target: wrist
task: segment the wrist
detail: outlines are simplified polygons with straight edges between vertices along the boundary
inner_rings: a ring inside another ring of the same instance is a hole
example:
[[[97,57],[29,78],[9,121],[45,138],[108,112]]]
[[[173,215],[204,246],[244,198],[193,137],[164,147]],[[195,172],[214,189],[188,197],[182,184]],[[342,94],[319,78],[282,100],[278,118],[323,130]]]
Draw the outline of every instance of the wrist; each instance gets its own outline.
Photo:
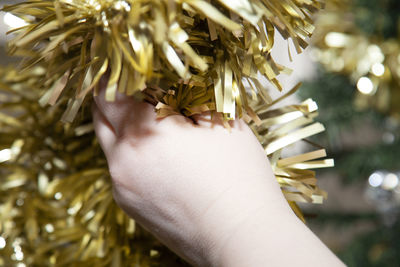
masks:
[[[249,264],[250,257],[259,258],[256,252],[265,246],[266,242],[277,231],[286,231],[290,224],[297,223],[302,223],[292,211],[283,196],[278,186],[274,184],[268,186],[260,182],[257,187],[249,181],[244,181],[244,183],[233,186],[228,189],[202,213],[197,221],[199,228],[199,239],[205,242],[199,243],[202,247],[207,262],[206,266],[257,266]],[[259,179],[266,182],[270,179],[264,177]],[[235,265],[235,261],[236,263],[243,262],[248,264],[242,265]],[[272,249],[273,247],[273,242],[269,242]]]
[[[212,266],[224,267],[265,266],[274,266],[273,261],[275,257],[270,253],[276,253],[276,247],[285,247],[288,245],[278,243],[288,243],[292,239],[288,233],[294,225],[303,223],[289,210],[285,209],[272,211],[271,209],[262,208],[249,216],[234,229],[231,234],[222,239],[219,245],[219,249],[214,251]]]
[[[275,266],[304,266],[315,267],[320,266],[335,267],[344,265],[307,227],[293,212],[289,213],[283,212],[279,214],[258,214],[248,220],[244,223],[227,239],[223,243],[217,255],[214,255],[214,261],[211,266],[226,267],[245,267],[250,266],[254,267]]]

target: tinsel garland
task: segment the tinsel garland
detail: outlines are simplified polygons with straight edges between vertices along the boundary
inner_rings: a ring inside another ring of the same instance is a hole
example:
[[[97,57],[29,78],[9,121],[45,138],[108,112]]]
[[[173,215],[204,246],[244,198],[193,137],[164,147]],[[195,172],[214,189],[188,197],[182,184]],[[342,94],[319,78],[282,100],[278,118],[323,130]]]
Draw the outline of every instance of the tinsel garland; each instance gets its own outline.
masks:
[[[91,120],[90,109],[85,108],[74,124],[64,124],[58,120],[67,104],[65,100],[56,106],[43,108],[38,104],[39,96],[44,91],[40,85],[45,77],[45,69],[35,68],[26,75],[18,73],[15,67],[0,68],[0,230],[0,237],[5,243],[0,248],[0,266],[15,266],[19,263],[23,263],[27,266],[86,266],[90,264],[94,266],[147,266],[164,263],[168,265],[168,261],[176,262],[174,254],[163,248],[160,243],[135,224],[115,203],[112,198],[111,185],[105,158],[95,137]]]
[[[11,266],[21,261],[28,266],[67,266],[71,264],[103,266],[145,266],[176,264],[176,257],[140,228],[117,207],[112,198],[110,179],[105,158],[95,137],[91,120],[90,108],[86,104],[73,123],[63,123],[58,119],[68,104],[66,97],[56,105],[41,107],[38,102],[41,94],[47,90],[43,86],[46,79],[45,69],[37,67],[24,74],[12,67],[0,68],[0,233],[6,246],[0,249],[0,265]],[[316,105],[311,99],[299,104],[263,111],[264,106],[254,104],[254,109],[259,111],[260,125],[250,124],[268,154],[277,179],[285,195],[295,212],[302,217],[294,201],[321,203],[326,194],[316,186],[315,172],[307,169],[331,166],[332,160],[314,160],[325,156],[325,150],[320,150],[284,159],[280,157],[282,149],[293,143],[323,130],[322,124],[312,122],[316,114]]]
[[[110,182],[105,160],[94,135],[89,108],[100,78],[107,73],[110,77],[106,91],[106,100],[113,101],[117,92],[144,97],[154,104],[160,118],[175,113],[189,116],[206,111],[215,111],[227,120],[239,117],[247,121],[265,149],[283,193],[298,216],[302,216],[295,202],[321,203],[327,194],[316,186],[315,172],[308,169],[333,166],[332,159],[319,160],[326,156],[325,149],[320,149],[287,158],[280,157],[283,149],[324,130],[322,125],[313,121],[317,113],[317,104],[309,99],[299,104],[278,108],[272,107],[297,90],[298,86],[274,101],[257,79],[257,74],[261,73],[280,89],[277,75],[288,70],[273,61],[270,54],[275,26],[285,38],[291,37],[298,51],[307,46],[304,40],[313,29],[309,15],[319,7],[319,1],[204,1],[199,0],[175,1],[84,1],[72,0],[38,1],[34,0],[3,8],[25,19],[28,25],[14,31],[18,35],[10,44],[10,53],[26,56],[23,71],[12,67],[0,69],[0,200],[0,234],[6,244],[1,250],[0,264],[11,265],[22,262],[29,266],[70,265],[152,266],[175,261],[159,243],[138,227],[113,203]]]
[[[383,34],[368,34],[362,31],[356,22],[356,13],[363,11],[355,6],[354,1],[349,1],[343,2],[335,0],[329,0],[324,11],[319,13],[317,21],[318,27],[313,37],[315,49],[313,53],[318,61],[330,72],[343,74],[349,77],[357,89],[354,100],[354,104],[357,109],[375,109],[384,114],[400,120],[400,111],[398,103],[400,102],[400,46],[399,37],[384,38]],[[400,29],[397,24],[392,27]],[[385,6],[385,1],[380,4]]]
[[[166,95],[171,89],[182,88],[194,100],[189,104],[174,106],[163,97],[154,99],[161,104],[157,106],[160,117],[176,113],[182,113],[188,116],[208,110],[224,113],[226,119],[234,119],[237,112],[240,117],[257,118],[248,103],[248,97],[245,87],[253,86],[268,105],[267,91],[257,81],[257,74],[261,73],[281,91],[281,86],[276,77],[281,73],[291,71],[276,63],[272,58],[270,52],[274,42],[274,33],[277,28],[285,38],[291,38],[299,54],[307,45],[306,40],[314,29],[310,15],[320,8],[321,4],[318,0],[288,0],[284,1],[248,0],[237,1],[219,0],[212,1],[198,0],[165,0],[161,1],[149,0],[94,0],[33,0],[2,8],[7,12],[11,12],[25,20],[27,25],[13,31],[17,35],[9,44],[11,54],[25,55],[27,68],[38,63],[45,63],[48,69],[47,76],[53,86],[41,99],[41,103],[54,105],[62,94],[69,89],[73,88],[73,94],[66,92],[71,100],[63,117],[64,121],[72,121],[88,93],[95,89],[100,79],[109,68],[111,72],[105,95],[107,100],[113,101],[117,91],[130,95],[147,88],[161,90],[160,95]]]

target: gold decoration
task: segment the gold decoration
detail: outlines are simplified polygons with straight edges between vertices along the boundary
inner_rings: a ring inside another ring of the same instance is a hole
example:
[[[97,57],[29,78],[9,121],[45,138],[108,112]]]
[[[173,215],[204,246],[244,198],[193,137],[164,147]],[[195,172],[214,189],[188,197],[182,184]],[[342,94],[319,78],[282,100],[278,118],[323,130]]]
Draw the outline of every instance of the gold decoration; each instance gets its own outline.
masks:
[[[332,0],[327,2],[326,10],[319,12],[317,21],[318,27],[313,37],[315,49],[313,53],[318,61],[330,72],[343,74],[349,77],[357,89],[355,100],[354,98],[355,107],[359,109],[368,109],[373,108],[400,120],[400,109],[398,104],[400,101],[400,46],[399,39],[392,38],[388,39],[384,39],[378,36],[368,36],[362,32],[356,25],[351,3],[342,3],[339,1]]]
[[[148,233],[143,230],[118,207],[112,199],[111,184],[105,158],[95,137],[91,120],[90,108],[86,105],[73,124],[60,122],[59,118],[68,103],[64,100],[57,105],[43,108],[37,103],[41,93],[46,90],[40,86],[45,78],[45,69],[36,67],[27,74],[18,73],[15,68],[0,68],[0,228],[0,238],[5,243],[0,248],[0,266],[15,266],[19,263],[23,263],[27,266],[145,266],[162,265],[176,266],[179,260]]]
[[[0,68],[0,208],[0,238],[6,243],[0,250],[0,265],[12,266],[22,262],[28,266],[36,265],[41,266],[86,265],[106,266],[177,266],[180,260],[152,237],[138,226],[117,207],[112,198],[110,179],[105,158],[94,135],[89,105],[84,105],[73,123],[62,123],[59,118],[68,104],[66,97],[56,105],[43,107],[38,102],[41,94],[47,90],[43,85],[46,78],[46,70],[37,66],[26,73],[22,73],[12,67]],[[326,155],[323,149],[287,158],[280,158],[281,151],[286,147],[298,141],[323,130],[319,123],[313,123],[317,107],[313,100],[307,100],[302,103],[275,109],[256,102],[251,104],[259,115],[259,122],[250,124],[269,157],[278,182],[294,211],[301,217],[301,213],[295,202],[306,202],[321,203],[326,194],[316,186],[315,172],[309,168],[328,167],[332,165],[332,160],[318,160]]]
[[[25,20],[28,25],[12,31],[18,35],[9,44],[11,54],[25,56],[23,69],[0,68],[0,217],[0,236],[5,240],[5,247],[0,249],[0,265],[14,265],[21,261],[27,265],[132,266],[177,265],[177,258],[139,227],[120,210],[112,200],[110,180],[105,159],[94,136],[90,113],[91,91],[95,93],[102,76],[109,75],[105,96],[107,101],[114,101],[116,92],[145,97],[153,104],[160,118],[173,114],[191,115],[211,111],[227,120],[239,117],[247,121],[263,146],[285,196],[298,216],[303,218],[295,202],[321,203],[327,194],[316,186],[315,172],[308,169],[332,166],[332,160],[318,160],[326,155],[322,149],[287,158],[280,157],[283,149],[324,130],[322,124],[312,122],[317,113],[317,104],[310,99],[296,105],[274,108],[283,98],[297,90],[298,85],[279,99],[272,100],[267,91],[256,79],[259,72],[281,90],[277,75],[288,70],[273,61],[270,52],[273,44],[275,27],[286,38],[291,38],[298,53],[307,46],[305,40],[313,30],[310,15],[320,7],[319,1],[307,0],[267,1],[263,0],[225,1],[186,0],[182,1],[44,0],[32,0],[3,8]]]
[[[199,0],[165,0],[161,1],[107,0],[34,0],[4,7],[2,11],[11,12],[25,20],[27,25],[12,31],[16,36],[9,44],[11,54],[24,54],[26,69],[38,63],[46,65],[48,82],[53,84],[40,100],[42,104],[54,105],[60,97],[66,96],[71,99],[66,111],[62,117],[63,121],[71,122],[90,91],[96,88],[101,77],[110,69],[110,77],[108,81],[105,97],[108,101],[113,101],[117,91],[131,95],[146,88],[159,86],[160,82],[166,90],[183,86],[184,90],[189,90],[185,97],[195,91],[197,95],[208,95],[203,99],[197,99],[193,106],[195,114],[198,110],[215,110],[224,114],[225,119],[234,119],[237,111],[239,117],[253,112],[248,104],[245,79],[254,82],[258,72],[267,77],[269,81],[281,90],[277,75],[287,70],[272,60],[270,52],[274,42],[274,33],[276,28],[286,39],[291,38],[298,54],[307,46],[306,39],[310,37],[314,28],[310,16],[321,7],[321,3],[316,0],[288,0],[283,2],[275,0],[249,0],[237,1],[217,0],[213,1]],[[161,99],[157,99],[161,104],[158,109],[162,116],[166,115],[172,107]],[[257,94],[268,94],[264,88],[257,87]],[[185,109],[185,115],[192,115],[191,109]]]

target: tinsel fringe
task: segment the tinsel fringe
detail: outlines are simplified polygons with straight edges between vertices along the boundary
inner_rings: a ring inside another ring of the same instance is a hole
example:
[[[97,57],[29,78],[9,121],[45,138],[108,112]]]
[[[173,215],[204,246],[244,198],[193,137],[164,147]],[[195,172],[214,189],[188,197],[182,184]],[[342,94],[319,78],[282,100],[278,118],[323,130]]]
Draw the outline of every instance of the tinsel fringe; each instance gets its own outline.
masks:
[[[92,264],[96,266],[160,266],[176,266],[177,258],[152,237],[139,227],[118,208],[112,199],[111,184],[106,161],[94,134],[89,106],[85,105],[73,123],[61,123],[59,118],[68,104],[68,99],[64,99],[54,106],[41,107],[38,102],[40,95],[44,92],[43,83],[46,79],[45,70],[37,67],[25,75],[17,72],[15,68],[0,68],[0,144],[0,236],[6,240],[6,247],[0,250],[0,263],[8,267],[22,261],[28,266],[67,266],[74,264],[85,266]],[[264,147],[271,161],[277,180],[294,211],[301,217],[301,213],[295,201],[321,203],[326,194],[316,186],[315,172],[307,169],[332,166],[331,160],[316,160],[326,155],[323,149],[293,157],[281,159],[280,154],[282,149],[300,140],[324,130],[320,123],[312,123],[316,113],[316,105],[311,99],[300,104],[264,111],[265,105],[254,105],[254,110],[260,110],[258,126],[254,123],[250,125]],[[24,258],[19,260],[17,251],[22,251]]]
[[[281,86],[276,77],[283,72],[290,72],[286,68],[274,62],[270,53],[274,40],[275,28],[286,38],[291,38],[299,54],[307,45],[306,40],[314,29],[310,15],[320,8],[321,4],[318,0],[287,0],[283,2],[275,0],[253,0],[233,1],[223,0],[207,1],[203,0],[167,1],[145,0],[141,1],[127,0],[120,1],[102,0],[89,1],[85,0],[34,0],[4,7],[3,10],[19,16],[27,22],[27,26],[11,31],[18,34],[9,44],[11,54],[26,56],[25,68],[29,68],[33,65],[41,63],[47,66],[47,82],[53,84],[48,92],[41,98],[41,103],[54,105],[64,92],[72,100],[63,116],[64,121],[72,122],[88,93],[96,88],[100,79],[109,68],[111,72],[105,95],[107,100],[114,101],[117,90],[130,95],[149,87],[157,87],[161,83],[166,90],[184,85],[187,91],[203,96],[195,102],[193,109],[186,109],[185,115],[191,115],[201,110],[215,110],[224,114],[226,119],[234,119],[237,111],[240,117],[246,114],[254,120],[255,116],[250,107],[245,87],[249,83],[256,87],[258,95],[267,95],[266,89],[257,84],[257,74],[261,73],[281,91]],[[162,104],[159,108],[161,116],[181,111],[159,99],[155,99]],[[214,90],[211,102],[208,90]],[[72,87],[75,92],[67,93]]]
[[[281,158],[281,151],[288,146],[324,130],[322,124],[312,122],[317,113],[317,105],[311,100],[280,108],[272,108],[286,96],[273,101],[267,91],[256,79],[259,72],[281,90],[276,75],[289,70],[274,62],[270,54],[275,28],[286,38],[292,38],[298,52],[307,45],[304,40],[313,30],[310,15],[320,7],[319,1],[310,0],[264,1],[207,1],[197,0],[175,1],[101,1],[65,0],[43,1],[34,0],[3,8],[25,19],[29,25],[13,31],[19,35],[10,43],[10,53],[25,56],[22,72],[11,67],[0,70],[0,171],[1,176],[0,189],[0,231],[7,244],[0,252],[0,264],[10,265],[18,262],[41,266],[56,265],[135,266],[165,265],[174,259],[164,247],[142,230],[117,207],[112,199],[110,182],[105,160],[94,135],[89,106],[93,89],[95,94],[99,80],[106,73],[111,72],[106,91],[106,100],[113,101],[117,91],[131,95],[141,93],[153,102],[160,118],[174,113],[189,116],[206,111],[218,112],[227,120],[239,117],[248,122],[268,155],[282,190],[297,215],[302,217],[296,201],[320,203],[327,194],[317,187],[315,173],[308,169],[332,166],[332,160],[318,160],[326,155],[323,149],[288,158]],[[288,94],[298,89],[297,85]]]

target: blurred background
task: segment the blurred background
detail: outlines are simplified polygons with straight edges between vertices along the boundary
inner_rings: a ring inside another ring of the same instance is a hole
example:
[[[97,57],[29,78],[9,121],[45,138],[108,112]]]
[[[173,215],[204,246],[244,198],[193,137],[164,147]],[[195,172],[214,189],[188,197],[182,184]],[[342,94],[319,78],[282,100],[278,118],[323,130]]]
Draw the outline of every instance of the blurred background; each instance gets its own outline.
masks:
[[[19,19],[14,17],[10,17],[10,15],[3,12],[0,12],[0,64],[5,65],[15,60],[11,58],[6,56],[7,55],[6,50],[6,43],[10,38],[10,36],[6,35],[6,32],[11,29],[14,25],[18,25],[18,23],[22,23],[18,20]],[[2,0],[0,4],[0,8],[5,5],[10,4],[16,3],[21,1]]]
[[[327,131],[311,140],[327,148],[329,156],[335,158],[336,166],[318,173],[320,187],[328,191],[328,200],[322,205],[302,205],[308,225],[348,266],[400,266],[400,260],[400,136],[399,132],[400,122],[400,1],[396,0],[327,0],[326,8],[316,19],[316,32],[306,53],[295,58],[293,64],[287,60],[286,43],[282,40],[278,41],[276,47],[282,45],[283,49],[278,49],[273,52],[279,57],[278,62],[289,65],[295,70],[294,75],[288,78],[283,78],[287,87],[299,80],[303,80],[303,85],[296,97],[300,99],[311,97],[319,104],[319,120],[326,126]],[[9,64],[12,60],[6,56],[6,31],[13,27],[18,26],[21,22],[10,14],[0,13],[0,65]],[[18,2],[1,0],[1,5]],[[4,239],[0,238],[0,251],[4,246]]]
[[[314,232],[349,266],[399,266],[400,262],[400,223],[399,219],[400,203],[400,142],[399,138],[400,104],[400,2],[396,0],[375,1],[371,0],[355,0],[351,1],[327,1],[326,9],[318,16],[312,46],[309,53],[316,66],[316,70],[314,78],[305,82],[299,93],[300,97],[311,97],[318,103],[320,114],[318,118],[326,127],[327,131],[316,139],[318,143],[326,147],[329,155],[335,159],[335,167],[319,173],[320,186],[328,191],[328,199],[323,206],[306,206],[309,217],[308,221]]]

